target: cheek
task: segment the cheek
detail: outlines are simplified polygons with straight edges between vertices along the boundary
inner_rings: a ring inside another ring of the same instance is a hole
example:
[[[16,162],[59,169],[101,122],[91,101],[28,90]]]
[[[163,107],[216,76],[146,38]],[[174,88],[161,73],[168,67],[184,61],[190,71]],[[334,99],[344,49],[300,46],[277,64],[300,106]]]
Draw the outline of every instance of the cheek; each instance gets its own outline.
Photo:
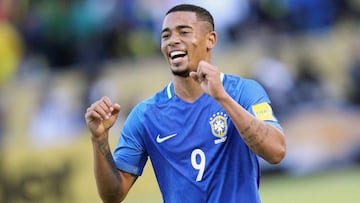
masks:
[[[169,58],[167,56],[166,47],[166,45],[165,47],[162,43],[160,49],[161,47],[161,51],[164,57],[167,58]]]

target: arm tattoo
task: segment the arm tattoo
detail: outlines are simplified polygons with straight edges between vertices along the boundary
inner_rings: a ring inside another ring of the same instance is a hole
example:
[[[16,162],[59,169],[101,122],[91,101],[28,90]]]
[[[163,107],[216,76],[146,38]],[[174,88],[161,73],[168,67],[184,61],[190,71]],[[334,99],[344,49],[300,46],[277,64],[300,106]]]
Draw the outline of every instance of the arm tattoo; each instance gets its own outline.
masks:
[[[265,140],[269,133],[269,126],[265,123],[254,118],[250,123],[249,126],[245,127],[241,132],[243,138],[246,143],[250,148],[254,149],[260,146]]]
[[[110,166],[115,177],[119,180],[120,180],[120,176],[119,175],[114,161],[108,143],[106,139],[103,140],[98,143],[98,145],[99,147],[102,155],[106,158],[107,162]]]

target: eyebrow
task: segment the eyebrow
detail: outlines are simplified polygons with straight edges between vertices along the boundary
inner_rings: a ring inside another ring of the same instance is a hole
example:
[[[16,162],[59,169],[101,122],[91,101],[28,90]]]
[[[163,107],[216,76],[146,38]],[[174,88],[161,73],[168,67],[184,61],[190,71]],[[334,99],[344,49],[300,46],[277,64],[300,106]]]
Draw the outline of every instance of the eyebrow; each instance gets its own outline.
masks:
[[[175,29],[179,30],[187,28],[192,29],[193,29],[191,26],[187,25],[179,25],[178,27],[177,25]],[[166,32],[170,32],[170,28],[166,28],[162,30],[162,33]]]

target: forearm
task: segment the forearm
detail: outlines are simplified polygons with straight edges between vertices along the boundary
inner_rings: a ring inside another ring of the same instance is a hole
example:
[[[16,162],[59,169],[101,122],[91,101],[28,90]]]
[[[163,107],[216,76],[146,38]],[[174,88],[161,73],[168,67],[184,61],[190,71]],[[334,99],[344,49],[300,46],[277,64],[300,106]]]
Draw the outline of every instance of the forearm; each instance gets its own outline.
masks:
[[[116,167],[112,156],[107,137],[105,138],[92,138],[93,147],[94,155],[94,172],[98,190],[99,194],[101,198],[104,202],[120,202],[124,198],[126,194],[122,194],[121,184],[122,182],[120,175]]]
[[[240,132],[243,139],[246,143],[251,149],[265,160],[273,164],[277,164],[282,160],[285,155],[285,142],[283,133],[278,129],[272,125],[265,122],[254,117],[249,113],[249,115],[244,115],[244,123],[239,124],[235,124]]]
[[[241,135],[246,144],[257,154],[270,163],[279,163],[283,158],[285,154],[285,141],[283,133],[275,127],[263,121],[258,119],[252,115],[241,106],[227,94],[223,97],[218,99],[218,101],[222,106],[230,117]]]

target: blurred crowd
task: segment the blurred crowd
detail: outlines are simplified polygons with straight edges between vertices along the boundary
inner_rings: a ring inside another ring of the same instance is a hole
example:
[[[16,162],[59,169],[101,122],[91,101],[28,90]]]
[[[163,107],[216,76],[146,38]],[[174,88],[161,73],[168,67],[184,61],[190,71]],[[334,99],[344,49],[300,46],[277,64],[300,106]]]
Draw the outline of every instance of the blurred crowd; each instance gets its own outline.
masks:
[[[248,36],[259,35],[263,32],[279,35],[297,36],[302,35],[315,35],[322,33],[330,32],[337,23],[347,21],[359,26],[360,18],[360,0],[354,0],[238,0],[215,1],[207,0],[192,1],[168,0],[16,0],[0,0],[0,89],[15,77],[23,77],[45,71],[52,73],[70,70],[82,71],[86,76],[85,82],[90,88],[103,68],[102,64],[107,61],[141,57],[159,55],[159,43],[162,17],[168,8],[179,3],[192,3],[207,7],[214,14],[216,31],[220,33],[221,47],[244,41]],[[318,101],[325,98],[321,85],[321,80],[310,58],[306,56],[300,58],[296,68],[297,73],[293,74],[289,71],[289,67],[279,58],[275,48],[270,47],[267,55],[257,61],[254,65],[251,73],[253,77],[260,81],[268,91],[274,103],[274,107],[280,117],[287,112],[292,104]],[[41,126],[56,126],[61,118],[68,123],[77,123],[68,119],[63,115],[67,112],[73,112],[73,108],[62,109],[54,113],[54,105],[64,105],[73,106],[74,104],[64,99],[65,89],[45,94],[40,111],[40,115],[33,120],[47,124]],[[350,84],[347,100],[353,104],[360,105],[360,67],[360,47],[354,47],[351,66],[348,68]],[[0,134],[3,134],[5,105],[3,99],[0,102]],[[49,123],[54,114],[58,115],[56,123]],[[91,93],[89,89],[83,98],[88,98]],[[90,101],[83,101],[86,106]],[[264,69],[268,74],[264,77]],[[78,114],[82,116],[81,109]]]
[[[360,4],[358,0],[345,0],[341,1],[331,0],[230,0],[219,2],[206,0],[198,1],[162,0],[66,0],[62,1],[54,0],[0,0],[0,16],[2,40],[8,39],[9,49],[8,54],[18,55],[21,60],[8,65],[15,66],[25,62],[36,60],[40,63],[48,66],[52,69],[65,69],[72,68],[74,64],[87,64],[87,67],[92,67],[103,60],[157,53],[161,20],[165,11],[171,6],[181,2],[196,3],[207,7],[215,16],[217,31],[225,35],[220,35],[224,40],[232,43],[253,30],[259,30],[264,27],[278,33],[289,33],[318,32],[330,29],[338,21],[345,18],[359,20],[360,16]],[[14,61],[17,56],[10,56]]]

